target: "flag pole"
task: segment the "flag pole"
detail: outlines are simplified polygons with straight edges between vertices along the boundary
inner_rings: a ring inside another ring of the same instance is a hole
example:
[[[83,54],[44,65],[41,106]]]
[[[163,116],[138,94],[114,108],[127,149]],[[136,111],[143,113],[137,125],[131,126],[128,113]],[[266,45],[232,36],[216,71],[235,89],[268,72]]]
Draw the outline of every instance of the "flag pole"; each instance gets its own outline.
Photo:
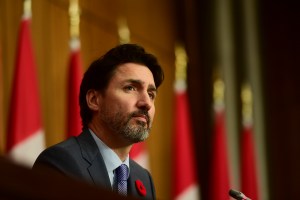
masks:
[[[80,12],[78,2],[78,0],[70,0],[69,10],[70,22],[70,34],[71,38],[75,37],[79,37],[80,30],[79,26],[80,22]]]
[[[23,3],[23,18],[27,19],[30,18],[31,18],[32,11],[31,10],[31,0],[24,0]]]
[[[243,124],[244,126],[251,125],[253,120],[253,116],[252,109],[253,105],[252,98],[252,93],[250,84],[246,83],[242,86],[241,98],[242,100],[242,114]]]
[[[213,91],[213,95],[214,109],[218,110],[217,111],[224,108],[224,98],[225,86],[224,81],[221,79],[220,74],[220,73],[217,69],[214,74]]]
[[[127,24],[127,20],[123,17],[121,17],[120,19],[119,17],[118,24],[118,29],[119,43],[122,44],[129,43],[130,41],[130,31]]]
[[[186,90],[187,84],[186,86],[187,74],[187,65],[188,59],[187,54],[183,45],[179,43],[178,42],[175,46],[175,59],[176,57],[175,64],[175,89],[180,90],[178,91]]]
[[[80,33],[80,11],[79,7],[78,0],[70,0],[69,9],[70,27],[70,46],[72,51],[77,50],[80,48],[80,43],[79,39]]]

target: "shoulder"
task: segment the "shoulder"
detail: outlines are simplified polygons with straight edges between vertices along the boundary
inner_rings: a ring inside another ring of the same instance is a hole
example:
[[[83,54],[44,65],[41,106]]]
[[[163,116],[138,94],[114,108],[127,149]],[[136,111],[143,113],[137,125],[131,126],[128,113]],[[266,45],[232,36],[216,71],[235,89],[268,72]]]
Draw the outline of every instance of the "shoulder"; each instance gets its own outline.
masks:
[[[139,179],[147,181],[152,182],[152,177],[150,173],[147,169],[144,168],[136,162],[134,160],[130,159],[130,174],[134,174],[133,175],[138,177],[135,178],[139,178]]]
[[[149,173],[149,171],[140,165],[135,161],[131,159],[129,161],[131,171],[132,170],[133,170],[144,173]]]
[[[63,168],[67,168],[70,163],[74,163],[74,162],[80,154],[81,155],[80,151],[80,147],[75,137],[72,137],[67,140],[52,146],[44,150],[38,157],[35,162],[33,166],[33,170],[34,169],[41,166],[45,166],[54,168],[59,170],[60,171],[64,171]]]
[[[74,151],[75,149],[75,151],[79,149],[79,146],[77,141],[75,137],[72,137],[64,141],[49,147],[50,148],[46,148],[39,156],[40,157],[42,157],[46,155],[53,155],[53,154],[57,156],[63,156],[69,152]]]
[[[79,136],[75,137],[71,137],[64,141],[54,145],[46,149],[39,155],[34,164],[33,168],[41,164],[45,164],[49,166],[55,166],[59,165],[68,166],[71,164],[80,164],[85,162],[84,157],[88,161],[93,159],[97,154],[99,152],[97,146],[94,141],[88,130],[84,130]]]

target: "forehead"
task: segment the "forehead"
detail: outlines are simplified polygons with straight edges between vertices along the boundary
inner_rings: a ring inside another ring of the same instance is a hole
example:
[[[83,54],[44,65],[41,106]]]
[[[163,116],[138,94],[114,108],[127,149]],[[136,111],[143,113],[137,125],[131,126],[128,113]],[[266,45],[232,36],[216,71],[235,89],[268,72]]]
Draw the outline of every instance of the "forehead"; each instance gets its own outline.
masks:
[[[120,81],[129,79],[133,79],[140,80],[146,83],[146,84],[150,84],[155,85],[153,75],[149,68],[144,65],[140,64],[132,63],[124,63],[126,64],[122,64],[117,67],[114,74],[112,78],[112,80],[116,80],[116,79]]]

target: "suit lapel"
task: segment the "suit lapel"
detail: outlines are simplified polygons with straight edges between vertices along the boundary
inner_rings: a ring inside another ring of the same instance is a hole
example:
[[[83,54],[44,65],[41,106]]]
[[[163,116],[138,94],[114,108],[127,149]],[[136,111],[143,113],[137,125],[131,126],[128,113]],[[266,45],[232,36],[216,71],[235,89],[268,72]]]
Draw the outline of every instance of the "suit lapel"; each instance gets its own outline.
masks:
[[[155,191],[151,177],[147,173],[144,169],[137,165],[134,161],[130,160],[130,176],[128,180],[128,191],[130,195],[141,197],[139,198],[155,199]],[[146,190],[146,196],[141,195],[138,188],[137,189],[136,181],[140,181],[142,183]]]
[[[130,174],[130,176],[128,180],[128,190],[129,194],[133,195],[134,196],[140,196],[137,191],[135,184],[135,181],[140,179],[136,176],[135,175],[133,171],[131,169]]]
[[[111,189],[111,186],[109,178],[103,158],[99,150],[97,145],[94,140],[90,132],[87,129],[83,131],[83,133],[78,136],[78,141],[81,148],[82,156],[90,165],[87,169],[93,181],[96,185],[105,186],[103,187]]]

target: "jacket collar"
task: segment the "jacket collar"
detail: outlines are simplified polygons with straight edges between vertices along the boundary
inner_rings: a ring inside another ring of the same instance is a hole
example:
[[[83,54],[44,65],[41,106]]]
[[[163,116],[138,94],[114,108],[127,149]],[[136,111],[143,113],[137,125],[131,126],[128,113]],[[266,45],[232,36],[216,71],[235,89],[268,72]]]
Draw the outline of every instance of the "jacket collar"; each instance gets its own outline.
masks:
[[[90,165],[87,169],[94,183],[97,185],[103,186],[111,189],[111,186],[108,174],[105,165],[103,158],[91,134],[88,129],[85,129],[77,138],[79,144],[81,149],[83,159],[85,159]]]

